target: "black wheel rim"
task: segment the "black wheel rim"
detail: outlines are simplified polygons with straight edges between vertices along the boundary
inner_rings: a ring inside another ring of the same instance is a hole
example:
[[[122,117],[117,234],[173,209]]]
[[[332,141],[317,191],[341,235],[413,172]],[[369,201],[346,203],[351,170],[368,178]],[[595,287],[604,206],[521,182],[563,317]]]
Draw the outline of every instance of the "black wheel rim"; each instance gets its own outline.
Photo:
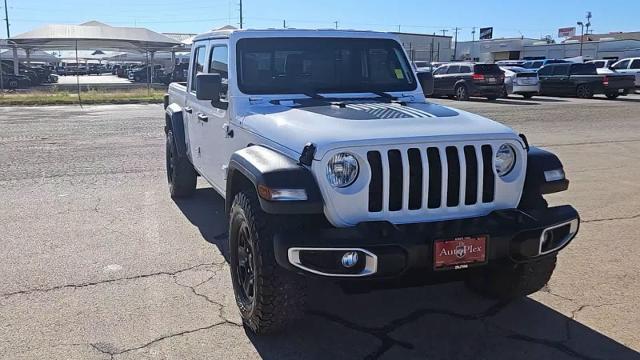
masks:
[[[465,88],[463,87],[459,87],[458,90],[458,99],[464,99],[465,95]]]
[[[238,232],[237,243],[237,276],[239,288],[239,296],[242,303],[249,308],[252,306],[255,296],[255,265],[254,250],[250,235],[249,229],[246,224],[242,224],[242,225]]]

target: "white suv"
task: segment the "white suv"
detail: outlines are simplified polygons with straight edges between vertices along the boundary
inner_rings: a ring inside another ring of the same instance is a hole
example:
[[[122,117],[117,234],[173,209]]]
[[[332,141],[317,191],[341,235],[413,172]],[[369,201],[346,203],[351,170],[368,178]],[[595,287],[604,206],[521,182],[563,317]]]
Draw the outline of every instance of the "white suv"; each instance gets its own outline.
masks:
[[[568,244],[578,232],[579,216],[571,206],[549,207],[542,195],[566,190],[569,185],[558,157],[528,144],[525,137],[492,120],[425,101],[424,92],[431,93],[434,81],[430,73],[416,74],[395,35],[372,32],[296,30],[243,30],[206,33],[194,38],[188,82],[171,84],[165,100],[167,175],[172,197],[186,197],[195,194],[197,176],[202,176],[225,200],[229,225],[228,252],[236,300],[245,324],[258,334],[273,331],[303,313],[307,277],[330,279],[346,286],[401,286],[423,282],[464,279],[471,289],[486,295],[504,299],[524,296],[543,287],[553,273],[557,252]]]

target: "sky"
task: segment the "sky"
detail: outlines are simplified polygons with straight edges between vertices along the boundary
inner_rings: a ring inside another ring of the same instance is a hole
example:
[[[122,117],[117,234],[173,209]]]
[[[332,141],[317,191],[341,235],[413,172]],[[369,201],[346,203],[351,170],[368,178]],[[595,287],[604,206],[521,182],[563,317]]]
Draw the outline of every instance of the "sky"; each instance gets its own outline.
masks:
[[[603,0],[539,0],[535,1],[461,0],[454,1],[406,0],[402,1],[368,0],[243,0],[245,28],[281,28],[285,20],[288,27],[303,28],[332,28],[336,26],[343,29],[362,29],[442,34],[443,28],[448,36],[454,33],[454,28],[459,28],[459,41],[471,40],[473,28],[494,27],[494,37],[521,37],[539,38],[547,35],[556,36],[558,28],[573,26],[584,18],[588,10],[593,13],[592,28],[595,33],[604,33],[616,31],[640,31],[637,13],[640,14],[640,0],[623,1],[623,9]],[[7,0],[11,34],[16,35],[44,25],[53,23],[76,24],[92,20],[96,20],[115,26],[131,26],[144,27],[160,32],[200,33],[229,24],[237,26],[239,21],[238,0],[114,0],[98,1],[76,0]],[[0,22],[0,35],[6,39],[5,24]],[[1,0],[2,10],[0,14],[4,16],[4,6]]]

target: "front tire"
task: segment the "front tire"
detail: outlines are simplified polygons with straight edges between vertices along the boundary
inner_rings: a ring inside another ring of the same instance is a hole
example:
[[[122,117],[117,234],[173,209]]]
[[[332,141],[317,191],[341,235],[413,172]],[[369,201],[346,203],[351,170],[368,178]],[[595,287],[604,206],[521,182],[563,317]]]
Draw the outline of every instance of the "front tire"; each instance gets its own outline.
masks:
[[[189,197],[195,192],[197,179],[197,174],[193,166],[189,161],[185,154],[179,154],[175,143],[175,139],[172,131],[169,130],[166,137],[166,166],[167,176],[171,197],[174,198]]]
[[[519,298],[524,297],[540,290],[547,284],[551,277],[555,268],[557,259],[555,254],[528,263],[518,264],[508,264],[491,267],[469,277],[465,282],[468,288],[477,293],[486,297],[503,301],[513,300]]]
[[[236,302],[245,325],[256,334],[266,334],[275,332],[284,328],[303,314],[306,301],[306,284],[303,277],[283,269],[276,263],[273,243],[275,230],[283,227],[278,225],[279,218],[263,213],[254,190],[246,190],[236,195],[231,206],[229,231],[230,269]]]

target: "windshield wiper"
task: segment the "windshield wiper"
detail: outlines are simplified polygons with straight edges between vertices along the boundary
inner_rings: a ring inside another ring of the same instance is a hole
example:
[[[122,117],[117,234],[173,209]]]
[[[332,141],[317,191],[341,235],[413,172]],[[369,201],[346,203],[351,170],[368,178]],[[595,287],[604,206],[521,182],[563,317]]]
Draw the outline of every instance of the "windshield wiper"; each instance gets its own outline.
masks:
[[[398,98],[386,92],[378,91],[369,91],[372,93],[382,98],[392,101],[397,100]]]

